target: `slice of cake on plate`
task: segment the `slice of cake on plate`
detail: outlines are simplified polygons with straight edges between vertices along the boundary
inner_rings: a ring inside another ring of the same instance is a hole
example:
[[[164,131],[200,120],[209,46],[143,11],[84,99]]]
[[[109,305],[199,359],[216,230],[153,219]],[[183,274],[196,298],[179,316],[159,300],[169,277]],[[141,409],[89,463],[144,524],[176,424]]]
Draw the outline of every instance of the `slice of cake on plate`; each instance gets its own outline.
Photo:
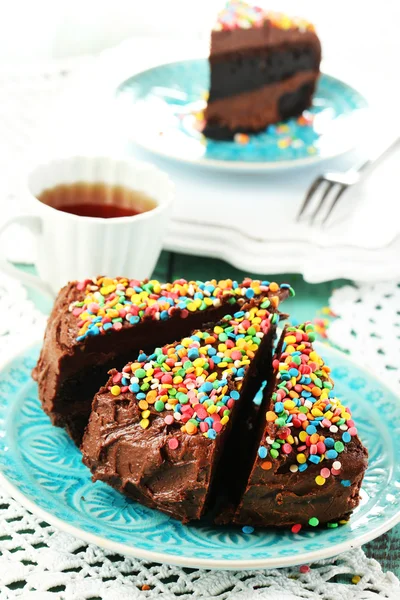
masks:
[[[158,348],[148,354],[141,352],[135,362],[130,362],[121,370],[111,370],[109,381],[95,396],[90,417],[81,448],[84,462],[92,471],[94,480],[104,481],[144,505],[158,509],[183,522],[200,518],[208,507],[222,455],[226,452],[226,442],[234,431],[243,430],[243,437],[237,442],[245,453],[251,428],[258,410],[253,400],[272,358],[272,344],[278,315],[267,311],[268,301],[252,300],[210,328],[198,330],[178,342]]]
[[[243,304],[253,298],[263,300],[271,312],[277,311],[280,302],[292,292],[290,285],[247,279],[241,282],[228,280],[202,282],[180,279],[170,283],[162,284],[155,280],[138,281],[122,277],[115,278],[99,277],[80,282],[71,282],[60,291],[49,319],[39,360],[33,374],[39,385],[39,396],[45,411],[51,418],[54,424],[65,428],[78,444],[88,420],[93,396],[107,380],[107,372],[113,368],[121,369],[128,361],[136,359],[140,350],[151,351],[156,347],[178,340],[210,322],[216,322],[225,315],[238,312]]]
[[[273,370],[266,388],[258,435],[254,437],[253,449],[248,448],[250,455],[250,474],[247,481],[242,481],[242,495],[236,511],[225,517],[225,521],[258,526],[291,526],[296,533],[304,525],[313,526],[326,523],[332,527],[347,519],[360,502],[360,490],[367,463],[368,454],[357,434],[357,429],[349,409],[335,396],[329,368],[313,347],[314,334],[312,325],[306,324],[299,327],[287,327],[282,335],[273,363]]]
[[[226,7],[220,14],[211,36],[211,48],[209,60],[211,77],[208,104],[204,115],[206,124],[203,133],[208,137],[219,139],[232,139],[236,133],[252,133],[262,131],[269,125],[300,114],[312,105],[312,99],[320,71],[321,47],[319,39],[312,24],[305,20],[267,11],[242,1],[236,0],[227,3]]]

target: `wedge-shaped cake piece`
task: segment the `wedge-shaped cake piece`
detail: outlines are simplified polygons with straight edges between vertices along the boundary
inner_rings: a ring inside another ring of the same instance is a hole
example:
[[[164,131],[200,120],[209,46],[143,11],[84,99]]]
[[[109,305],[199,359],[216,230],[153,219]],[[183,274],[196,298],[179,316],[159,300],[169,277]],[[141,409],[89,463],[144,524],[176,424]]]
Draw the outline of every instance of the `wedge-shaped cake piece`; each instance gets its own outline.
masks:
[[[312,325],[304,324],[297,328],[286,327],[273,362],[273,374],[266,389],[262,419],[252,468],[241,500],[233,519],[234,523],[261,526],[292,526],[295,532],[303,525],[315,526],[324,523],[335,528],[340,520],[347,520],[360,500],[360,488],[367,465],[367,451],[360,441],[350,410],[334,394],[330,370],[313,346],[314,334]]]
[[[207,282],[179,280],[162,284],[155,280],[138,281],[122,277],[115,278],[99,277],[81,282],[72,282],[60,291],[49,319],[39,360],[33,374],[39,385],[39,396],[45,411],[51,418],[54,424],[66,428],[76,442],[80,443],[89,415],[93,396],[106,381],[108,371],[112,368],[122,368],[128,361],[136,358],[140,349],[147,351],[159,346],[176,341],[209,322],[216,322],[228,313],[237,312],[243,304],[252,298],[263,299],[271,312],[277,311],[280,301],[293,292],[288,284],[279,285],[274,282],[252,280],[248,278],[241,282],[229,280],[212,280]]]
[[[140,353],[136,361],[128,363],[121,371],[113,370],[107,383],[94,398],[91,415],[82,444],[83,461],[92,471],[94,480],[102,480],[146,506],[158,509],[183,522],[200,518],[204,513],[212,492],[214,478],[231,431],[237,428],[237,422],[250,423],[255,419],[257,409],[252,400],[260,386],[266,369],[272,358],[272,344],[278,315],[269,313],[263,306],[268,303],[253,300],[209,329],[197,331],[177,342],[157,349],[150,354]]]
[[[211,36],[210,68],[211,78],[208,104],[204,115],[206,123],[204,133],[208,137],[224,139],[231,138],[238,132],[251,133],[263,130],[269,125],[300,114],[310,106],[318,77],[321,57],[321,46],[312,24],[302,19],[266,11],[238,0],[229,2],[220,15]]]

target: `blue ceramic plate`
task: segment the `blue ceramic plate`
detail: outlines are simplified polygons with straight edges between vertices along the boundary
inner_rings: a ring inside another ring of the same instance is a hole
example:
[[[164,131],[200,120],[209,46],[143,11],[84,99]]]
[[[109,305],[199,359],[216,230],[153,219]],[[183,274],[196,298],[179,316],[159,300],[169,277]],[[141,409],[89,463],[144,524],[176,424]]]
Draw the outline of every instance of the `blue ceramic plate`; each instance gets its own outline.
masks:
[[[193,567],[243,569],[284,566],[305,563],[332,556],[373,539],[400,521],[400,422],[399,418],[400,402],[384,385],[354,364],[344,355],[327,347],[321,347],[323,355],[332,366],[338,394],[348,402],[353,411],[361,437],[370,450],[370,464],[365,477],[362,493],[362,503],[348,524],[337,529],[306,530],[294,535],[289,531],[257,530],[252,534],[243,534],[240,528],[218,528],[195,525],[183,525],[154,510],[149,509],[129,500],[101,482],[92,484],[89,471],[81,462],[80,453],[62,429],[54,428],[40,407],[36,385],[29,376],[38,356],[38,347],[27,351],[9,363],[0,374],[0,483],[25,506],[45,520],[78,537],[113,551],[158,562],[163,562]]]
[[[248,170],[278,169],[304,165],[344,153],[355,146],[365,124],[367,102],[361,94],[340,80],[325,74],[321,76],[311,109],[301,119],[291,119],[284,123],[269,127],[266,131],[249,137],[248,143],[212,141],[203,137],[199,131],[202,110],[205,106],[204,96],[209,87],[209,68],[207,59],[196,59],[161,65],[137,74],[119,85],[116,92],[124,130],[129,135],[130,139],[146,149],[161,155],[182,161],[211,167]]]

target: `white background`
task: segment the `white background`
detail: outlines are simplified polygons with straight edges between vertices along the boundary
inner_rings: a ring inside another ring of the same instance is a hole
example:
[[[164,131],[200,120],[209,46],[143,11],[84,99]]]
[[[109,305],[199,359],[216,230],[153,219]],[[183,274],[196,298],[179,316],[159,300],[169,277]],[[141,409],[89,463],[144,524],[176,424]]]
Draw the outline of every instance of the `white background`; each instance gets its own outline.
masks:
[[[160,38],[189,40],[207,38],[216,12],[226,2],[218,0],[49,0],[0,0],[0,68],[7,68],[12,64],[67,58],[96,53],[131,36],[156,36]],[[399,39],[400,13],[400,0],[337,0],[329,2],[325,0],[260,0],[260,4],[268,8],[284,11],[306,17],[314,22],[323,41],[324,68],[332,72],[336,72],[362,89],[385,99],[385,103],[395,104],[399,81],[400,44]]]
[[[1,63],[22,60],[46,59],[50,56],[57,58],[95,52],[133,35],[157,34],[164,37],[179,37],[189,39],[208,35],[210,25],[218,8],[225,3],[220,0],[37,0],[33,2],[29,0],[1,1],[0,38],[0,59]],[[315,22],[324,41],[324,54],[328,57],[338,54],[344,59],[355,57],[359,63],[368,62],[368,68],[379,69],[381,57],[393,51],[399,52],[398,37],[400,14],[400,2],[396,0],[337,0],[329,2],[325,0],[262,0],[258,3],[271,9],[286,11],[306,17]]]
[[[144,3],[133,0],[65,0],[0,1],[0,72],[27,63],[55,61],[97,53],[131,36],[138,39],[121,58],[133,73],[146,60],[168,61],[170,46],[174,46],[178,58],[187,56],[193,40],[203,40],[207,43],[212,23],[218,10],[224,3],[216,0],[148,0]],[[364,93],[378,109],[379,134],[397,130],[395,120],[399,118],[400,0],[363,1],[359,0],[290,0],[272,1],[261,3],[269,8],[303,16],[315,22],[323,44],[324,70],[347,81]],[[255,214],[263,214],[273,202],[289,216],[285,225],[299,233],[299,227],[292,222],[306,190],[322,168],[296,170],[289,176],[241,177],[240,182],[233,177],[209,172],[205,179],[201,171],[183,169],[179,164],[160,162],[159,166],[168,171],[177,186],[177,200],[175,214],[193,219],[206,198],[212,205],[212,210],[201,210],[201,217],[210,212],[210,218],[227,222],[226,198],[241,200],[243,193],[251,197]],[[358,206],[350,222],[338,232],[340,239],[368,247],[377,247],[390,241],[400,230],[400,205],[398,201],[397,167],[399,159],[398,155],[387,161],[365,182],[347,194],[341,207]],[[65,137],[60,136],[60,128],[66,129],[80,153],[86,140],[95,145],[98,153],[102,141],[110,152],[111,146],[104,130],[107,123],[111,125],[110,113],[103,113],[97,86],[108,78],[106,61],[100,61],[101,72],[96,80],[93,74],[87,76],[75,96],[76,103],[67,103],[52,130],[65,149]],[[331,277],[344,276],[377,279],[376,273],[369,268],[362,277],[346,255],[341,262],[337,253],[331,252]],[[314,228],[302,228],[302,237],[329,245],[337,242]],[[230,248],[225,247],[226,259],[250,270],[249,263],[256,269],[253,259],[247,258],[246,266],[240,264]],[[230,224],[247,232],[252,228],[241,217],[240,222]],[[314,265],[318,276],[330,278],[327,269]],[[368,142],[374,143],[373,122],[367,132]],[[181,239],[178,231],[171,231],[170,239],[176,243]],[[83,135],[91,119],[94,135]],[[324,168],[343,169],[345,165],[339,162]],[[25,104],[34,105],[34,98],[24,96]],[[228,216],[232,221],[240,212],[230,211]],[[285,271],[297,268],[292,259]],[[120,65],[119,58],[110,71],[117,71]],[[393,263],[399,273],[400,263],[397,258]],[[216,205],[221,207],[221,216],[215,213]],[[13,168],[20,168],[19,161],[13,161]],[[322,259],[319,248],[313,255]],[[259,265],[260,272],[272,269]],[[264,222],[257,218],[257,225],[262,228]],[[156,163],[155,156],[145,157]],[[187,246],[176,250],[190,251]],[[257,197],[261,210],[256,210]],[[7,92],[0,95],[7,101]],[[84,120],[85,127],[76,125]],[[262,231],[269,235],[270,227]],[[287,256],[297,257],[297,251]],[[256,258],[263,254],[257,250]],[[203,239],[193,235],[191,239]]]

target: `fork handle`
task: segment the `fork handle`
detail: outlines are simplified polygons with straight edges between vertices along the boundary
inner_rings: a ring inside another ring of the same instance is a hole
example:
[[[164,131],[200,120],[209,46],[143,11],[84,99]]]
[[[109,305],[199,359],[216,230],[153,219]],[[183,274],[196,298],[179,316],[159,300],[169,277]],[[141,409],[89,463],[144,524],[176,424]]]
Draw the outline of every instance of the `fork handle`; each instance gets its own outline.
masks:
[[[379,144],[371,151],[368,159],[364,159],[354,166],[350,168],[347,172],[352,173],[356,172],[360,173],[366,170],[375,164],[397,145],[400,139],[397,134],[395,138],[391,137],[390,140],[385,139],[384,143]]]

